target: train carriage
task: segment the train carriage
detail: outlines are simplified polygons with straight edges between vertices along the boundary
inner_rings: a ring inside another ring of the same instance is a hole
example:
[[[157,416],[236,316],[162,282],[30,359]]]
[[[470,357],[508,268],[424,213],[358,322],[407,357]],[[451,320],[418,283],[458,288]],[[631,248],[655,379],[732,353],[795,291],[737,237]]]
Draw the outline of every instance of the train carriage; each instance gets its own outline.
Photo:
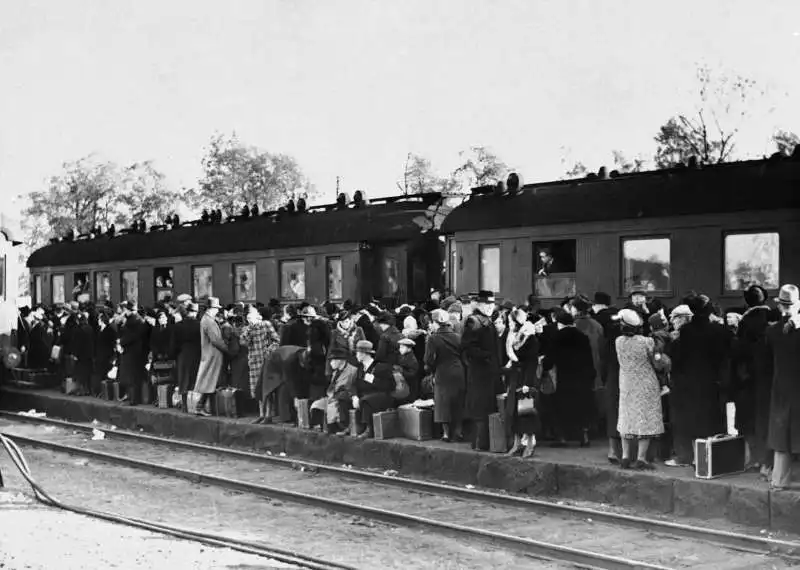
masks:
[[[633,288],[643,289],[666,305],[675,305],[688,290],[702,291],[718,299],[723,306],[741,305],[742,290],[754,282],[775,293],[783,282],[800,282],[800,159],[792,157],[621,175],[591,175],[585,179],[535,184],[504,189],[489,187],[474,189],[470,198],[450,213],[441,229],[447,236],[447,283],[457,294],[484,288],[521,303],[532,293],[543,307],[559,305],[566,296],[604,291],[623,304]]]
[[[113,236],[86,236],[77,240],[61,240],[35,251],[28,260],[34,302],[55,303],[77,300],[114,303],[128,299],[147,307],[186,291],[199,299],[210,296],[219,297],[223,303],[276,299],[286,302],[308,301],[313,303],[350,301],[363,303],[376,298],[391,306],[406,301],[426,298],[430,287],[441,286],[442,246],[429,221],[430,213],[443,199],[436,193],[366,201],[359,196],[350,204],[342,194],[337,204],[307,208],[300,206],[253,217],[241,217],[221,223],[189,223],[177,228],[164,227]]]

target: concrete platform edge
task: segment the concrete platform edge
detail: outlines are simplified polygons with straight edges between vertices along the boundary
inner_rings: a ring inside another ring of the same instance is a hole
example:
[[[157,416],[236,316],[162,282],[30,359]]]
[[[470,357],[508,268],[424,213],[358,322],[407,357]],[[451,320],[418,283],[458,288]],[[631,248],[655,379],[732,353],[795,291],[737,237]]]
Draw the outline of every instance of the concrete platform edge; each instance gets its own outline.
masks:
[[[81,422],[97,421],[152,434],[256,451],[269,451],[331,464],[346,464],[364,468],[393,469],[403,474],[536,496],[555,496],[638,509],[654,513],[705,518],[718,518],[758,528],[794,532],[800,531],[800,493],[786,491],[777,493],[719,480],[684,479],[663,474],[625,471],[612,467],[546,461],[541,459],[525,460],[455,448],[433,448],[409,440],[359,441],[286,426],[258,425],[225,418],[201,418],[148,406],[129,407],[92,398],[67,396],[51,391],[22,390],[5,387],[0,392],[0,408],[11,411],[34,410],[46,412],[49,417]]]

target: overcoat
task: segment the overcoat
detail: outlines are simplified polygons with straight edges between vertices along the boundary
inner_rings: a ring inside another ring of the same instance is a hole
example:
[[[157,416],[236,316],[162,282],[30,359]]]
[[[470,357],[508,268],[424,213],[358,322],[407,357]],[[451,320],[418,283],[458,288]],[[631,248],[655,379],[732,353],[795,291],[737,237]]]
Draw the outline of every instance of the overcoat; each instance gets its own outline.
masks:
[[[722,414],[721,387],[728,377],[729,365],[729,355],[728,336],[723,327],[696,315],[690,322],[681,327],[677,338],[673,342],[671,348],[672,366],[670,404],[671,416],[675,438],[692,442],[696,439],[708,437],[725,432],[725,422]]]
[[[516,434],[535,434],[539,432],[541,423],[538,410],[541,406],[540,400],[536,395],[534,389],[537,385],[537,371],[539,359],[539,341],[533,330],[532,324],[528,323],[521,331],[510,332],[511,337],[508,341],[506,348],[507,352],[513,351],[517,358],[517,362],[512,362],[507,374],[508,384],[506,394],[506,403],[504,416],[506,432],[508,438]],[[537,415],[518,416],[518,398],[524,396],[516,391],[525,386],[531,388],[530,397],[534,397],[537,402]]]
[[[146,371],[145,366],[149,350],[149,330],[149,325],[137,315],[130,315],[119,330],[119,342],[123,349],[120,359],[118,377],[121,384],[129,386],[138,385],[146,379]]]
[[[564,436],[579,429],[589,428],[593,420],[595,408],[594,393],[593,389],[595,377],[594,363],[589,338],[575,327],[566,327],[557,331],[552,341],[552,345],[543,362],[543,369],[549,370],[555,367],[557,385],[553,400],[557,422],[564,432]]]
[[[767,328],[767,342],[772,358],[773,369],[771,403],[769,422],[768,443],[770,448],[779,452],[800,453],[800,331],[784,320]]]
[[[180,392],[184,393],[193,389],[197,376],[201,355],[201,343],[200,324],[198,319],[187,317],[174,325],[170,351],[176,363],[178,385]]]
[[[594,388],[596,390],[603,387],[602,376],[604,352],[606,348],[604,330],[602,325],[592,317],[587,315],[583,315],[575,318],[575,327],[584,334],[586,335],[590,342],[595,371]]]
[[[392,325],[380,335],[379,342],[376,349],[375,360],[380,363],[387,363],[393,365],[398,363],[399,353],[398,342],[403,338],[396,326]]]
[[[482,422],[488,421],[488,416],[496,410],[495,390],[500,372],[500,359],[496,328],[489,318],[477,311],[466,320],[461,341],[462,355],[467,368],[466,375],[466,390],[465,417],[471,419]]]
[[[214,318],[207,313],[200,320],[201,343],[201,357],[194,391],[205,394],[210,394],[215,392],[223,369],[227,347],[222,337],[221,329]]]
[[[230,363],[230,385],[234,388],[241,390],[250,397],[251,393],[249,371],[249,366],[248,362],[249,358],[248,347],[241,342],[242,327],[232,329],[230,337],[228,340],[228,348],[231,356]]]
[[[434,374],[434,409],[435,421],[441,423],[455,421],[459,418],[464,399],[466,382],[464,365],[461,356],[461,337],[453,330],[451,325],[447,323],[439,326],[438,330],[430,334],[426,343],[424,361],[425,367]]]
[[[306,347],[294,345],[286,345],[275,348],[268,356],[261,371],[260,387],[257,391],[262,399],[278,389],[285,385],[290,399],[297,397],[301,389],[305,372],[301,364],[301,356]]]
[[[104,380],[113,365],[114,357],[114,351],[116,344],[117,336],[115,330],[110,326],[106,326],[102,330],[97,332],[95,347],[94,372],[100,380]]]
[[[772,382],[772,355],[767,344],[766,332],[769,326],[771,308],[764,306],[756,306],[747,310],[740,321],[733,359],[737,380],[735,401],[736,407],[736,427],[740,434],[747,436],[754,435],[762,441],[766,441],[768,432]]]

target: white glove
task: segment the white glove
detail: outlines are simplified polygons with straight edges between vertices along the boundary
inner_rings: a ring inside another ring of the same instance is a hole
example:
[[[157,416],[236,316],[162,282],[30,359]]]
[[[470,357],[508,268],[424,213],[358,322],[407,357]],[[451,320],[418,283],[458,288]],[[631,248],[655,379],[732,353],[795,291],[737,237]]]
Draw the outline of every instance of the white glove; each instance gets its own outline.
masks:
[[[372,384],[374,381],[374,376],[372,373],[368,373],[364,375],[364,379],[366,383]]]
[[[353,408],[358,409],[359,407],[359,400],[358,396],[353,396],[351,400]]]
[[[522,387],[522,392],[523,394],[527,394],[530,393],[530,387],[526,385]]]

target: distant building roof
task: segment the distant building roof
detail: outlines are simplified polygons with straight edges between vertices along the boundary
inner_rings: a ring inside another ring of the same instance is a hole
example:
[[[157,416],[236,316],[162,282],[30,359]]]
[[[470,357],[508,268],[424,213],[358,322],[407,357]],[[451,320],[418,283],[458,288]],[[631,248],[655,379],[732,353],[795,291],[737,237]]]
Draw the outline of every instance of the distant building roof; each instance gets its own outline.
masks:
[[[429,194],[422,197],[402,197],[394,199],[375,200],[360,208],[333,209],[313,208],[304,213],[283,213],[279,221],[264,216],[227,223],[178,228],[173,230],[126,234],[111,238],[104,236],[94,239],[55,243],[43,247],[30,254],[27,267],[61,266],[158,258],[196,256],[208,254],[315,246],[324,244],[368,241],[377,242],[405,240],[421,234],[419,219],[431,204],[441,199],[440,194]]]
[[[475,195],[453,210],[442,225],[442,232],[449,233],[465,231],[560,224],[612,221],[617,220],[800,207],[800,162],[790,159],[772,159],[707,166],[697,170],[685,168],[624,175],[607,179],[583,179],[527,185],[516,195],[496,195],[491,193]]]

